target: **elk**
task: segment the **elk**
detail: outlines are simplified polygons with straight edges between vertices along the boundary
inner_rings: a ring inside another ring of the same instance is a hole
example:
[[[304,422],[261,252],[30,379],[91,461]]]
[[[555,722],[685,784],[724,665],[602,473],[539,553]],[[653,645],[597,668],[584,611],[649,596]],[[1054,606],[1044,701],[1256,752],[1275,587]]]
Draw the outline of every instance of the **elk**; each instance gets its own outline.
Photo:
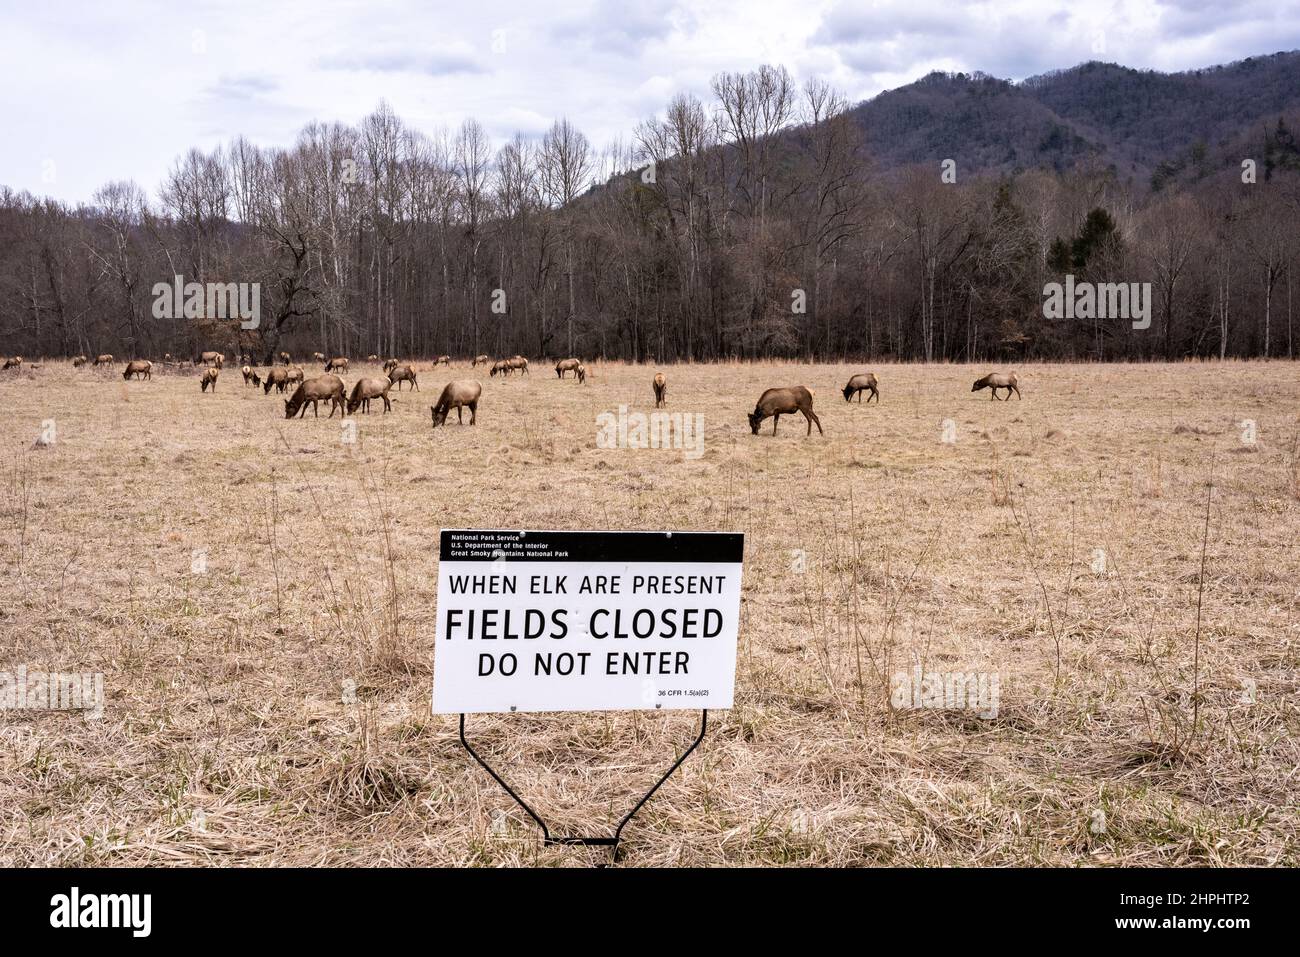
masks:
[[[466,407],[471,411],[471,425],[476,425],[476,412],[481,393],[481,384],[472,380],[457,380],[449,383],[444,389],[436,405],[431,407],[433,429],[444,424],[450,410],[454,408],[458,414],[458,423],[463,424],[462,409]]]
[[[864,390],[869,392],[868,403],[874,399],[879,404],[878,381],[873,373],[854,374],[843,389],[843,394],[846,401],[851,401],[854,394],[858,395],[858,402],[862,403],[861,394]]]
[[[563,379],[568,371],[576,371],[581,364],[579,360],[575,358],[569,358],[556,362],[555,369],[558,377]]]
[[[282,393],[286,390],[288,383],[288,370],[281,367],[269,368],[263,386],[264,394],[268,394],[273,386],[276,388],[277,392]]]
[[[991,388],[991,400],[998,398],[998,390],[1003,388],[1007,390],[1006,400],[1008,401],[1013,390],[1019,400],[1021,396],[1018,386],[1018,379],[1014,373],[1008,374],[993,373],[976,380],[970,391],[975,392],[987,388]]]
[[[206,392],[210,384],[214,393],[219,373],[218,369],[214,367],[209,367],[203,374],[200,381],[201,388],[201,392]]]
[[[580,363],[575,370],[576,376],[579,384],[585,384],[586,372],[585,366]]]
[[[84,355],[78,355],[72,358],[72,364],[74,368],[78,368],[84,365],[87,361],[87,357]]]
[[[287,384],[304,381],[304,373],[301,368],[297,366],[287,369]]]
[[[398,391],[401,391],[400,383],[404,381],[409,381],[415,390],[419,391],[416,373],[413,367],[409,365],[395,365],[387,370],[387,375],[392,384],[396,386]]]
[[[290,419],[297,415],[304,416],[307,403],[311,403],[315,416],[318,417],[318,402],[327,400],[331,401],[330,418],[337,407],[340,411],[345,408],[346,396],[344,383],[338,376],[329,373],[302,381],[290,398],[285,401],[286,419]]]
[[[435,366],[442,365],[450,365],[450,357],[447,355],[440,355],[435,358],[434,364]]]
[[[24,360],[21,356],[5,358],[2,369],[17,368],[21,368]]]
[[[278,356],[278,357],[283,364],[287,366],[291,364],[291,355],[286,351],[281,351]]]
[[[529,374],[529,364],[527,358],[517,355],[508,360],[509,368],[513,370],[517,369],[523,374]]]
[[[812,408],[813,393],[804,386],[767,389],[760,397],[753,413],[749,414],[749,421],[753,435],[757,435],[762,421],[768,417],[773,417],[773,435],[775,435],[780,414],[792,414],[797,411],[802,412],[808,423],[807,435],[811,434],[812,424],[816,424],[819,430],[819,434],[824,435],[820,422]]]
[[[391,372],[391,370],[397,367],[398,361],[394,358],[386,359],[381,367],[386,375]]]
[[[653,387],[655,398],[655,408],[666,406],[666,380],[663,373],[656,373],[653,380]]]
[[[367,357],[367,361],[374,362],[378,361],[378,356],[375,354],[371,354]]]
[[[113,354],[99,354],[92,363],[93,366],[97,367],[101,365],[111,365],[114,360]]]
[[[491,362],[490,357],[486,355],[478,355],[471,361],[472,368],[481,364],[486,366]]]
[[[391,410],[391,404],[388,393],[392,385],[391,379],[367,377],[359,380],[353,389],[346,408],[348,414],[353,414],[360,406],[367,415],[371,399],[382,398],[385,414]]]
[[[346,371],[348,367],[348,359],[345,357],[334,357],[325,362],[324,369],[325,372],[342,371]]]
[[[324,363],[326,359],[325,355],[319,352],[314,352],[313,357],[314,361]]]
[[[123,376],[124,380],[130,379],[133,375],[138,379],[142,378],[147,380],[151,378],[152,361],[144,360],[134,360],[127,363]]]
[[[490,374],[493,378],[499,373],[505,376],[509,375],[513,367],[511,365],[510,360],[498,360],[492,364]]]
[[[195,366],[205,364],[210,367],[222,368],[224,357],[221,353],[214,351],[204,351],[192,361]]]
[[[244,365],[241,370],[246,386],[250,383],[255,386],[260,385],[260,376],[250,366]]]

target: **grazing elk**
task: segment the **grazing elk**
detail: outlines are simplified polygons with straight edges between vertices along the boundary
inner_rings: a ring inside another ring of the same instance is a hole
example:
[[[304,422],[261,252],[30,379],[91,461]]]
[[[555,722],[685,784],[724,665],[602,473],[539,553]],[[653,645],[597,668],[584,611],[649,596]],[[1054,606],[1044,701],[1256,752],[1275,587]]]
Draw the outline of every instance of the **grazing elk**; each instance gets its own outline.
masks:
[[[878,382],[876,376],[872,373],[853,375],[842,391],[846,402],[851,400],[853,395],[857,395],[859,403],[862,403],[861,394],[864,390],[869,392],[868,403],[874,398],[878,405],[879,399]]]
[[[396,386],[398,391],[401,391],[400,382],[409,381],[415,390],[419,391],[416,373],[413,367],[409,365],[396,365],[387,370],[387,375],[392,384]]]
[[[334,357],[325,362],[324,368],[324,372],[347,371],[348,367],[348,359],[345,357]]]
[[[315,416],[318,417],[318,402],[327,400],[331,402],[330,415],[331,419],[336,408],[341,412],[346,406],[346,396],[344,383],[340,377],[329,373],[303,381],[289,399],[285,400],[286,419],[290,419],[297,415],[304,417],[307,403],[311,403]]]
[[[253,370],[250,366],[245,365],[240,369],[246,386],[250,384],[256,386],[260,385],[260,378],[257,372]]]
[[[504,377],[510,374],[512,367],[509,360],[498,360],[491,365],[490,376],[495,377],[499,372]]]
[[[285,391],[289,382],[288,376],[289,374],[288,370],[282,367],[273,367],[268,370],[263,386],[264,394],[269,394],[272,387],[276,388],[277,392],[282,393]]]
[[[481,393],[481,384],[472,380],[458,380],[450,383],[445,387],[436,405],[431,407],[433,429],[444,424],[450,410],[454,408],[458,414],[458,423],[463,424],[462,409],[469,408],[471,412],[471,425],[476,425],[476,412]]]
[[[655,408],[666,406],[666,380],[663,373],[656,373],[653,380],[653,387],[655,398]]]
[[[773,435],[775,435],[780,414],[792,414],[797,411],[802,412],[808,423],[807,435],[811,434],[812,425],[816,423],[820,434],[824,435],[820,422],[812,408],[813,393],[804,386],[767,389],[760,397],[753,413],[749,414],[749,421],[753,435],[757,435],[762,421],[768,417],[773,417]]]
[[[557,362],[555,368],[558,377],[563,379],[568,371],[576,371],[581,364],[577,358],[568,358]]]
[[[491,361],[490,357],[486,355],[479,355],[474,357],[471,364],[473,368],[481,364],[487,366]]]
[[[367,377],[358,380],[348,400],[346,409],[348,414],[353,414],[359,406],[368,415],[370,400],[382,397],[385,414],[391,410],[391,404],[388,393],[392,385],[391,379]]]
[[[113,354],[99,354],[91,364],[96,367],[103,365],[111,365],[114,360]]]
[[[508,360],[509,369],[514,370],[518,370],[525,375],[530,374],[529,369],[529,364],[527,358],[517,355]]]
[[[134,376],[138,379],[151,379],[152,362],[145,360],[134,360],[127,363],[123,376],[124,380],[127,380]]]
[[[87,363],[87,357],[84,355],[78,355],[72,358],[72,364],[74,368],[79,368]]]
[[[214,367],[209,367],[203,374],[200,381],[201,388],[201,392],[206,392],[210,385],[215,393],[215,390],[219,374],[219,370]]]
[[[1008,401],[1013,390],[1019,400],[1021,396],[1018,386],[1018,379],[1014,373],[1008,374],[993,373],[976,380],[972,387],[972,393],[987,388],[991,388],[991,400],[998,398],[998,390],[1003,388],[1007,390],[1006,400]]]

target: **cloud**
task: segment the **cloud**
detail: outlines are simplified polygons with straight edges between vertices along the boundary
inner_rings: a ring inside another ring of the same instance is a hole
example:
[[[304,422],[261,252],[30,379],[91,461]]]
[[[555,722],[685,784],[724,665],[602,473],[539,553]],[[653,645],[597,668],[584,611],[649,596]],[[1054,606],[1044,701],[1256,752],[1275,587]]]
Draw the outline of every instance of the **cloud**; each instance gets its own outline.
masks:
[[[374,49],[361,52],[345,52],[318,57],[314,65],[323,70],[358,71],[381,73],[410,73],[438,76],[488,73],[489,69],[485,57],[468,47],[439,49],[411,48]]]

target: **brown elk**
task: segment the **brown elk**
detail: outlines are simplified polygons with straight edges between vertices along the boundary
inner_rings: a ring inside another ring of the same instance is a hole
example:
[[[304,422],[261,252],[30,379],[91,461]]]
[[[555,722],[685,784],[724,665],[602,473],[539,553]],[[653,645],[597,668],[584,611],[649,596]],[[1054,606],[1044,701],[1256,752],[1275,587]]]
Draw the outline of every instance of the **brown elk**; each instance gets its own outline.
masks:
[[[386,359],[381,367],[386,375],[400,363],[394,358]]]
[[[486,355],[478,355],[471,361],[472,368],[481,364],[484,365],[488,365],[491,361],[490,357]]]
[[[768,417],[773,417],[773,435],[775,435],[780,414],[792,414],[797,411],[802,412],[808,423],[807,435],[811,434],[812,425],[816,423],[820,434],[824,435],[820,422],[812,408],[813,393],[804,386],[767,389],[760,397],[753,413],[749,414],[749,421],[753,435],[757,435],[762,421]]]
[[[24,361],[23,357],[19,356],[13,356],[5,359],[3,363],[3,369],[16,368],[21,368]]]
[[[111,365],[114,360],[113,354],[99,354],[91,364],[96,367],[103,365]]]
[[[454,408],[458,414],[458,423],[463,424],[462,409],[469,408],[471,412],[471,425],[476,425],[476,412],[481,393],[481,384],[472,380],[458,380],[450,383],[445,387],[436,405],[431,406],[432,422],[433,429],[444,424],[450,410]]]
[[[282,393],[286,390],[289,382],[288,376],[289,374],[288,370],[282,367],[274,367],[267,370],[263,386],[264,394],[269,394],[272,387],[276,388],[277,392]]]
[[[378,355],[374,354],[370,354],[367,358],[367,362],[374,362],[378,361]]]
[[[401,391],[400,382],[409,381],[415,390],[419,391],[416,373],[413,367],[409,365],[395,365],[387,371],[387,375],[392,384],[396,386],[398,391]]]
[[[222,368],[224,361],[224,355],[215,351],[205,351],[192,361],[195,366],[205,364],[210,367]]]
[[[585,366],[579,363],[575,371],[579,384],[585,384],[586,372]]]
[[[287,384],[291,384],[304,381],[304,371],[299,367],[295,366],[287,369]]]
[[[346,403],[346,396],[344,383],[340,377],[329,373],[304,380],[298,387],[290,398],[285,401],[286,419],[294,418],[295,414],[304,417],[307,403],[311,403],[315,416],[318,417],[318,402],[329,400],[331,405],[329,418],[332,417],[336,408],[342,413]]]
[[[345,357],[335,357],[330,359],[324,364],[324,372],[347,371],[348,367],[348,359]]]
[[[281,351],[278,355],[279,360],[285,365],[287,366],[291,364],[291,355],[286,351]]]
[[[528,360],[520,355],[516,355],[507,361],[511,370],[518,370],[523,374],[530,374]]]
[[[314,352],[313,357],[314,361],[324,363],[326,359],[325,355],[319,352]]]
[[[661,373],[656,373],[653,380],[653,387],[655,398],[655,408],[666,406],[666,381],[665,376]]]
[[[853,395],[857,395],[859,403],[862,403],[861,394],[864,390],[869,392],[868,403],[874,398],[878,405],[879,401],[878,381],[874,373],[865,373],[852,376],[842,391],[846,401],[851,401]]]
[[[447,355],[438,355],[433,363],[435,366],[442,365],[450,365],[450,357]]]
[[[219,371],[216,367],[209,367],[203,374],[200,381],[201,388],[201,392],[206,392],[210,384],[213,391],[215,392]]]
[[[490,374],[493,378],[499,373],[504,376],[508,376],[512,370],[510,360],[498,360],[492,364]]]
[[[124,380],[129,379],[134,376],[138,379],[142,378],[147,380],[151,378],[152,361],[144,360],[134,360],[127,363],[123,376]]]
[[[353,414],[359,406],[368,415],[370,400],[380,397],[383,401],[385,414],[391,410],[391,404],[388,393],[392,385],[391,379],[367,377],[358,380],[347,403],[347,414]]]
[[[993,373],[976,380],[972,387],[972,393],[987,388],[991,388],[991,400],[998,397],[998,390],[1005,388],[1007,392],[1006,400],[1008,401],[1013,390],[1017,396],[1018,401],[1021,397],[1017,377],[1014,373],[1008,374]]]
[[[250,366],[245,365],[240,369],[246,386],[250,383],[255,386],[260,385],[260,378],[257,372],[253,370]]]
[[[581,364],[577,358],[568,358],[557,362],[555,368],[558,377],[563,379],[568,371],[576,371]]]
[[[72,358],[72,364],[74,368],[79,368],[84,365],[88,361],[86,355],[78,355]]]

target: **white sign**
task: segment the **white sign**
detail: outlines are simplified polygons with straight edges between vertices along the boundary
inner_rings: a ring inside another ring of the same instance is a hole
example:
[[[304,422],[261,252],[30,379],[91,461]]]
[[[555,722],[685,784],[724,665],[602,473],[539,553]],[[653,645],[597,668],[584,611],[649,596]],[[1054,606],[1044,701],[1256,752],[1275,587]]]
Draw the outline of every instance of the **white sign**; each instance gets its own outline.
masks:
[[[744,535],[734,533],[670,532],[443,530],[441,537],[433,695],[433,713],[521,712],[730,708],[733,700]]]

